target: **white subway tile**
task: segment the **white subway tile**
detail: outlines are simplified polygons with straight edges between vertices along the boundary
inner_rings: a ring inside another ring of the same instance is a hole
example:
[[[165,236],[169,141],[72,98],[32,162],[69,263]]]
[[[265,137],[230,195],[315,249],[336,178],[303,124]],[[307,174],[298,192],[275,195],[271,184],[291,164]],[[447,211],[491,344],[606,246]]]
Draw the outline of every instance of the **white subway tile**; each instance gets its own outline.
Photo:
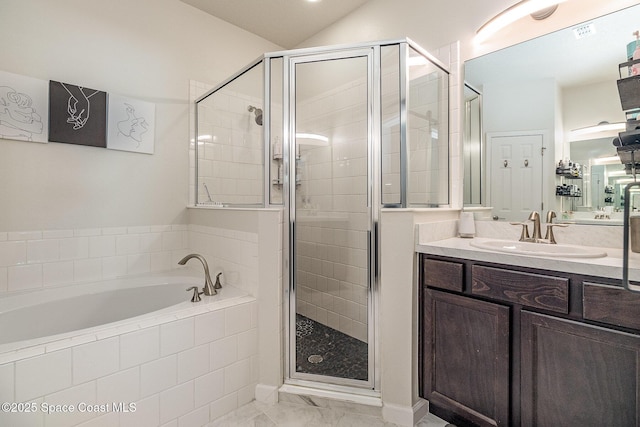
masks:
[[[151,226],[150,228],[150,232],[155,233],[162,232],[171,231],[171,226],[169,225],[158,225],[156,226]]]
[[[36,264],[32,265],[28,265],[11,267],[8,268],[8,291],[29,289],[41,287],[43,283],[42,264]]]
[[[161,325],[160,330],[161,356],[176,353],[187,349],[193,347],[194,343],[194,318],[188,318]]]
[[[90,236],[89,239],[89,258],[104,257],[109,257],[115,255],[115,236]]]
[[[89,382],[73,387],[45,396],[44,403],[55,406],[60,405],[74,405],[74,411],[66,413],[64,412],[54,412],[45,415],[45,422],[47,427],[63,427],[72,426],[95,417],[98,414],[87,411],[81,412],[79,404],[96,405],[96,391],[94,382]]]
[[[218,310],[216,311],[200,315],[195,318],[195,344],[197,345],[214,341],[225,337],[225,319],[224,310]]]
[[[5,242],[0,242],[0,267],[15,266],[13,265],[25,264],[27,261],[27,246],[25,241],[7,241]]]
[[[258,382],[254,382],[238,390],[237,394],[238,398],[238,406],[241,407],[249,403],[255,399],[255,389]]]
[[[127,270],[128,274],[141,274],[150,272],[150,254],[136,254],[132,255],[127,255]]]
[[[74,384],[78,384],[111,374],[119,370],[119,340],[117,336],[109,339],[100,340],[95,342],[74,347],[73,349],[73,376]]]
[[[77,282],[94,281],[102,279],[102,260],[98,258],[93,259],[82,259],[74,261],[74,281]]]
[[[141,366],[141,395],[142,397],[157,393],[177,384],[177,355],[172,355],[170,356],[152,361]]]
[[[237,336],[231,336],[217,341],[211,344],[211,358],[210,369],[215,370],[220,369],[238,361],[237,352]]]
[[[105,403],[118,402],[125,403],[136,402],[140,397],[140,369],[137,367],[121,371],[109,376],[97,379],[97,403]]]
[[[217,400],[224,396],[224,370],[221,369],[199,377],[195,379],[195,406],[198,407]]]
[[[150,271],[154,272],[155,271],[159,271],[171,269],[173,267],[172,256],[171,252],[154,252],[150,254]]]
[[[127,228],[125,227],[110,227],[106,228],[102,228],[102,235],[123,235],[127,234]]]
[[[116,255],[124,255],[135,254],[140,252],[140,239],[139,235],[120,235],[116,237]]]
[[[102,232],[101,228],[85,228],[83,229],[75,229],[74,232],[74,236],[79,237],[98,236],[102,234]]]
[[[194,409],[194,389],[193,382],[190,381],[167,390],[160,393],[160,422],[164,423],[188,413]]]
[[[110,412],[103,415],[97,417],[77,425],[77,427],[111,427],[119,425],[119,413],[115,412]]]
[[[27,263],[38,263],[56,261],[59,259],[59,241],[54,239],[47,239],[43,240],[31,240],[27,241]]]
[[[135,427],[156,426],[160,425],[160,421],[159,417],[160,411],[159,395],[156,394],[145,399],[136,402],[136,411],[134,412],[120,414],[120,427]]]
[[[27,231],[25,232],[8,232],[8,241],[12,241],[37,240],[42,239],[42,231]]]
[[[0,402],[15,402],[14,391],[14,363],[8,363],[6,364],[0,365]]]
[[[8,233],[6,232],[0,232],[0,242],[3,242],[8,240]]]
[[[29,413],[19,412],[9,412],[7,413],[0,411],[0,426],[21,427],[44,427],[44,413],[39,410],[44,399],[33,399],[28,402],[35,404],[39,411]]]
[[[251,307],[248,303],[236,306],[225,309],[225,334],[228,336],[249,330],[251,325]]]
[[[74,280],[74,265],[73,261],[64,261],[60,262],[56,262],[43,264],[43,285],[46,286],[58,285],[72,283]]]
[[[159,357],[160,353],[160,331],[159,326],[125,334],[120,336],[120,367],[123,369],[142,364],[153,360]]]
[[[116,256],[110,257],[101,258],[102,264],[102,278],[113,278],[126,275],[127,273],[127,256]]]
[[[6,292],[8,289],[8,271],[7,267],[0,267],[0,292]]]
[[[182,383],[192,379],[196,378],[209,372],[210,360],[210,356],[209,345],[207,344],[178,353],[178,383]]]
[[[72,354],[70,349],[67,349],[34,357],[16,362],[15,367],[15,398],[19,403],[70,387],[72,384]]]
[[[231,393],[212,403],[209,408],[210,410],[210,419],[214,420],[223,416],[233,411],[238,408],[238,404],[237,393]]]
[[[127,228],[127,234],[136,234],[149,233],[150,231],[150,226],[133,226]]]
[[[162,233],[147,233],[140,235],[140,246],[141,252],[158,252],[162,251]]]
[[[225,394],[228,394],[237,391],[241,388],[250,384],[251,380],[251,363],[250,359],[244,359],[224,368],[225,382]]]
[[[209,406],[204,406],[193,411],[183,416],[178,419],[178,427],[200,427],[208,424],[209,420]]]
[[[183,248],[183,231],[172,231],[170,232],[166,232],[162,233],[162,250],[167,251],[171,250],[175,250]]]
[[[73,237],[75,238],[60,239],[60,260],[71,260],[87,258],[89,253],[88,246],[88,237]]]
[[[245,359],[257,354],[258,352],[258,336],[257,329],[253,328],[246,332],[238,334],[238,347],[237,356],[239,360]]]

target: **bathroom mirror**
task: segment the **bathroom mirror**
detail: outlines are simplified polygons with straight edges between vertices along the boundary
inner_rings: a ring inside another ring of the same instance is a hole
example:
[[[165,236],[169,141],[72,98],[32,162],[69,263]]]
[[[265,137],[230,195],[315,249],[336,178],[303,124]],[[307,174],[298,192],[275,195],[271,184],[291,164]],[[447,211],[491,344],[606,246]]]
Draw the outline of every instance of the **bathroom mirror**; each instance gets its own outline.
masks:
[[[468,149],[476,143],[465,137],[464,154],[464,185],[477,188],[464,189],[464,206],[477,206],[477,199],[471,197],[478,188],[482,189],[481,205],[495,207],[497,194],[503,190],[503,186],[491,185],[491,166],[493,160],[497,165],[496,151],[491,149],[490,136],[534,131],[543,135],[539,176],[535,175],[542,188],[542,198],[523,205],[544,211],[553,209],[559,212],[578,210],[592,211],[605,204],[600,192],[609,184],[609,173],[600,176],[611,168],[615,178],[623,167],[618,163],[619,171],[613,171],[615,165],[597,165],[598,158],[616,155],[611,143],[614,133],[593,135],[589,138],[574,138],[573,130],[595,125],[602,121],[623,122],[625,118],[618,95],[616,82],[619,77],[618,65],[627,60],[627,44],[634,40],[633,32],[640,29],[640,4],[467,61],[464,66],[465,82],[481,95],[481,147],[478,156],[467,155]],[[583,187],[582,200],[569,200],[555,195],[556,186],[564,181],[555,175],[555,167],[559,159],[575,159],[587,167],[602,166],[593,171],[602,180],[597,188],[594,181],[579,183]],[[465,127],[467,131],[475,125],[468,120],[474,115],[465,114]],[[531,193],[525,184],[513,193],[519,195]],[[465,91],[465,103],[474,98]],[[519,219],[523,212],[514,212],[515,219]],[[620,205],[618,196],[612,205]],[[505,160],[500,159],[500,167]]]

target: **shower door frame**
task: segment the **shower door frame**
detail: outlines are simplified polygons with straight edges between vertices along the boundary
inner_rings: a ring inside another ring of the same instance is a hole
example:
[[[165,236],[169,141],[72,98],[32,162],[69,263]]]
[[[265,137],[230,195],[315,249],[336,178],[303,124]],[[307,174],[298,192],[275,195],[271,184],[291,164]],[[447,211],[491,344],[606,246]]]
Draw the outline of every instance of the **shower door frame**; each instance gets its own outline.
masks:
[[[378,227],[380,215],[380,152],[381,148],[380,129],[380,45],[363,45],[290,51],[283,55],[283,117],[284,121],[283,136],[284,177],[283,196],[285,219],[283,250],[283,281],[287,284],[284,311],[286,339],[285,344],[285,384],[308,386],[338,392],[345,392],[380,397],[380,373],[377,311],[379,296],[378,288],[379,284],[379,238]],[[295,125],[296,121],[295,102],[296,95],[295,84],[296,64],[367,57],[367,60],[367,177],[367,202],[369,222],[367,237],[367,313],[368,377],[367,381],[329,376],[296,372],[296,336],[295,332],[296,288],[295,231],[296,225],[296,191],[295,176],[296,161],[292,159],[291,154],[295,154]]]

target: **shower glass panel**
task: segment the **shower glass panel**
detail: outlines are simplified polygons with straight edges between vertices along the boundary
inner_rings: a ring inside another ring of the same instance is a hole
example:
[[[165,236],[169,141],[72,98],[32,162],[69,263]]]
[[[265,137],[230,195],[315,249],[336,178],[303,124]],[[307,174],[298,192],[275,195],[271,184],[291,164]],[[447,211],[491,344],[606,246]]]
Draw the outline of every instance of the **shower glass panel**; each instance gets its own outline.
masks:
[[[428,60],[428,58],[410,46],[407,62],[408,73],[407,114],[406,120],[408,139],[408,163],[407,202],[410,207],[437,207],[449,204],[449,186],[448,107],[448,73],[441,68]]]
[[[285,170],[284,158],[283,106],[283,58],[280,57],[268,59],[270,65],[269,80],[269,87],[270,101],[269,105],[270,125],[270,135],[268,140],[271,140],[269,161],[270,165],[270,180],[269,203],[275,205],[279,205],[283,204],[283,190]]]
[[[381,93],[382,147],[381,159],[382,171],[381,196],[383,205],[390,207],[401,205],[401,145],[400,94],[400,45],[396,44],[381,47]]]
[[[197,205],[253,206],[258,207],[264,206],[264,148],[263,129],[264,79],[263,62],[260,61],[218,88],[202,97],[197,101],[196,200]]]
[[[370,57],[361,55],[322,60],[297,60],[293,69],[293,131],[295,135],[295,169],[291,173],[295,178],[294,204],[295,208],[295,228],[293,246],[295,265],[295,364],[290,370],[294,378],[328,381],[355,385],[370,381],[369,364],[369,279],[368,268],[370,220],[369,149],[370,118],[369,113],[369,83]]]

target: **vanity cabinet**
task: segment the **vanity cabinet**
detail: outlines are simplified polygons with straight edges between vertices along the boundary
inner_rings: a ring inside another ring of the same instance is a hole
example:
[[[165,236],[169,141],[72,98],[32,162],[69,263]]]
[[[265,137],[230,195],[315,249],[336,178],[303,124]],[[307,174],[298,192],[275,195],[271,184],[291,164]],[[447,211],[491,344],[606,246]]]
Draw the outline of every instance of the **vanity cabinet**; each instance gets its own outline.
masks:
[[[459,426],[535,426],[539,427],[574,426],[640,426],[640,294],[631,293],[616,285],[616,280],[421,254],[420,259],[420,395],[429,401],[431,412]]]

